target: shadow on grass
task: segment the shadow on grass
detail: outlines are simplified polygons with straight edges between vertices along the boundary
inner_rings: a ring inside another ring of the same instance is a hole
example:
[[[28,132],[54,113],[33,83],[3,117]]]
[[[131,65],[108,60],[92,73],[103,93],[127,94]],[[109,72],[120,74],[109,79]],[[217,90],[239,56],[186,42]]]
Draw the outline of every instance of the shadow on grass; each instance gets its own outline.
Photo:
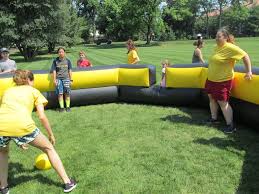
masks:
[[[254,131],[248,131],[245,129],[240,128],[238,132],[230,135],[232,139],[225,139],[217,137],[209,139],[210,140],[204,139],[199,139],[194,142],[197,143],[204,145],[212,145],[220,149],[228,150],[231,148],[233,148],[237,150],[245,151],[245,153],[239,185],[236,191],[236,194],[242,194],[247,193],[245,194],[252,193],[250,194],[258,193],[259,189],[259,152],[258,154],[259,146],[259,135]]]
[[[186,123],[196,125],[202,126],[200,125],[206,125],[206,117],[205,115],[210,113],[208,111],[204,109],[200,109],[195,107],[187,107],[189,108],[183,107],[177,107],[180,111],[185,113],[187,115],[179,114],[169,115],[163,118],[159,118],[163,121],[169,121],[175,123]],[[220,117],[219,119],[221,119]]]
[[[18,163],[9,163],[9,170],[8,174],[9,184],[12,188],[30,181],[35,180],[41,183],[42,184],[50,185],[54,185],[58,187],[62,187],[62,184],[58,182],[56,182],[40,174],[36,174],[38,170],[36,168],[32,169],[25,169],[22,164]],[[26,173],[28,175],[19,175],[22,173]]]
[[[212,145],[220,149],[223,149],[228,151],[240,155],[239,152],[232,151],[233,149],[241,151],[245,151],[245,153],[239,185],[236,191],[236,194],[252,194],[259,193],[259,136],[258,132],[254,130],[250,130],[246,127],[239,125],[238,130],[235,134],[230,134],[229,137],[225,138],[214,137],[210,139],[198,139],[193,142],[204,145]],[[185,108],[178,108],[187,115],[170,115],[160,119],[166,121],[170,121],[174,123],[188,123],[192,125],[196,125],[200,126],[202,125],[206,125],[206,122],[202,120],[206,114],[206,110],[203,111],[199,109]],[[224,121],[222,117],[222,124],[217,126],[220,131],[222,126],[223,128]],[[207,113],[207,114],[209,118],[209,113]]]

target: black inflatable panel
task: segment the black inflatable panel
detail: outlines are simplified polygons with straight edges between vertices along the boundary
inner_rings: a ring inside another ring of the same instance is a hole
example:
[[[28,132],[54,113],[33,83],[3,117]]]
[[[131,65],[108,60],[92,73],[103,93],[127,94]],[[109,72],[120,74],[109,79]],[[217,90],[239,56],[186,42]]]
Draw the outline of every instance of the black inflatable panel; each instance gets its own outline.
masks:
[[[138,87],[120,86],[119,89],[119,101],[127,102],[132,103],[155,104],[158,105],[177,105],[181,106],[188,105],[193,105],[197,103],[200,99],[200,89],[193,88],[187,89],[177,89],[179,88],[171,89],[162,88],[159,86],[152,86],[149,88]]]
[[[256,128],[254,129],[259,129],[259,105],[258,105],[240,100],[235,98],[231,98],[230,101],[230,103],[233,109],[234,117],[234,121],[239,123],[243,123],[247,125],[248,126]]]
[[[116,102],[118,101],[118,87],[116,86],[109,86],[111,87],[93,88],[88,89],[72,90],[71,93],[71,106],[77,106],[93,104],[98,104]],[[46,107],[47,108],[57,108],[58,106],[58,96],[54,93],[56,92],[44,92],[43,94],[47,99],[49,102]]]

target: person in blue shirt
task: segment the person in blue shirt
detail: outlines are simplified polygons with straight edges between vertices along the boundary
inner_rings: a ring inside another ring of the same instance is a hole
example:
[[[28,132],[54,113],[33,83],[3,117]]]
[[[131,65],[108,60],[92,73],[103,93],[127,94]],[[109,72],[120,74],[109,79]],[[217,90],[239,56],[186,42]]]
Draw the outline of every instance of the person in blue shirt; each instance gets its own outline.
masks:
[[[64,95],[65,97],[66,111],[68,112],[72,111],[70,109],[70,97],[71,89],[72,75],[72,65],[70,60],[66,58],[65,51],[64,47],[60,47],[59,49],[58,47],[58,54],[59,56],[55,59],[54,60],[52,64],[51,70],[53,77],[53,81],[56,87],[56,91],[58,95],[58,99],[60,107],[60,112],[64,112],[65,111],[64,104]]]

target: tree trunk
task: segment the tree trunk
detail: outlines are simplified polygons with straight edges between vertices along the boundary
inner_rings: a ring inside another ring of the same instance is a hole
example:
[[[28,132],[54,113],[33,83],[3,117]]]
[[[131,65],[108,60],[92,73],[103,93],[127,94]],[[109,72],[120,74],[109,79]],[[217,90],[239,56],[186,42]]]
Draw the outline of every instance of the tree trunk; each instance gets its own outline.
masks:
[[[219,17],[219,30],[221,28],[222,24],[222,17],[221,19],[222,15],[222,8],[223,6],[221,2],[220,4]]]
[[[148,26],[146,36],[146,44],[149,45],[151,41],[151,26]]]
[[[27,54],[26,56],[25,49],[18,43],[16,43],[16,45],[23,57],[24,57],[25,61],[29,60],[28,59]]]
[[[55,43],[48,43],[48,53],[52,53],[55,49]]]
[[[206,38],[209,39],[209,16],[207,11],[206,18]]]

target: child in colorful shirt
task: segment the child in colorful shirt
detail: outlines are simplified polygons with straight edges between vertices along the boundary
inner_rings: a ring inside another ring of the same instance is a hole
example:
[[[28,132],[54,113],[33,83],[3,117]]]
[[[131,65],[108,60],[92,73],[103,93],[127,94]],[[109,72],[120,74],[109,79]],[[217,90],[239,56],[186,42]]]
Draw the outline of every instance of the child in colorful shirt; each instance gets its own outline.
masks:
[[[70,60],[66,58],[65,53],[65,49],[61,47],[59,48],[58,49],[58,53],[59,57],[56,58],[53,62],[51,69],[51,71],[53,75],[53,81],[56,87],[56,91],[58,95],[58,99],[60,107],[60,112],[64,112],[64,97],[65,95],[66,111],[69,112],[70,112],[70,96],[71,90],[70,88],[72,80],[72,65]]]
[[[77,62],[77,67],[79,68],[92,67],[92,63],[87,59],[85,52],[81,51],[80,50],[79,55],[80,58]]]

